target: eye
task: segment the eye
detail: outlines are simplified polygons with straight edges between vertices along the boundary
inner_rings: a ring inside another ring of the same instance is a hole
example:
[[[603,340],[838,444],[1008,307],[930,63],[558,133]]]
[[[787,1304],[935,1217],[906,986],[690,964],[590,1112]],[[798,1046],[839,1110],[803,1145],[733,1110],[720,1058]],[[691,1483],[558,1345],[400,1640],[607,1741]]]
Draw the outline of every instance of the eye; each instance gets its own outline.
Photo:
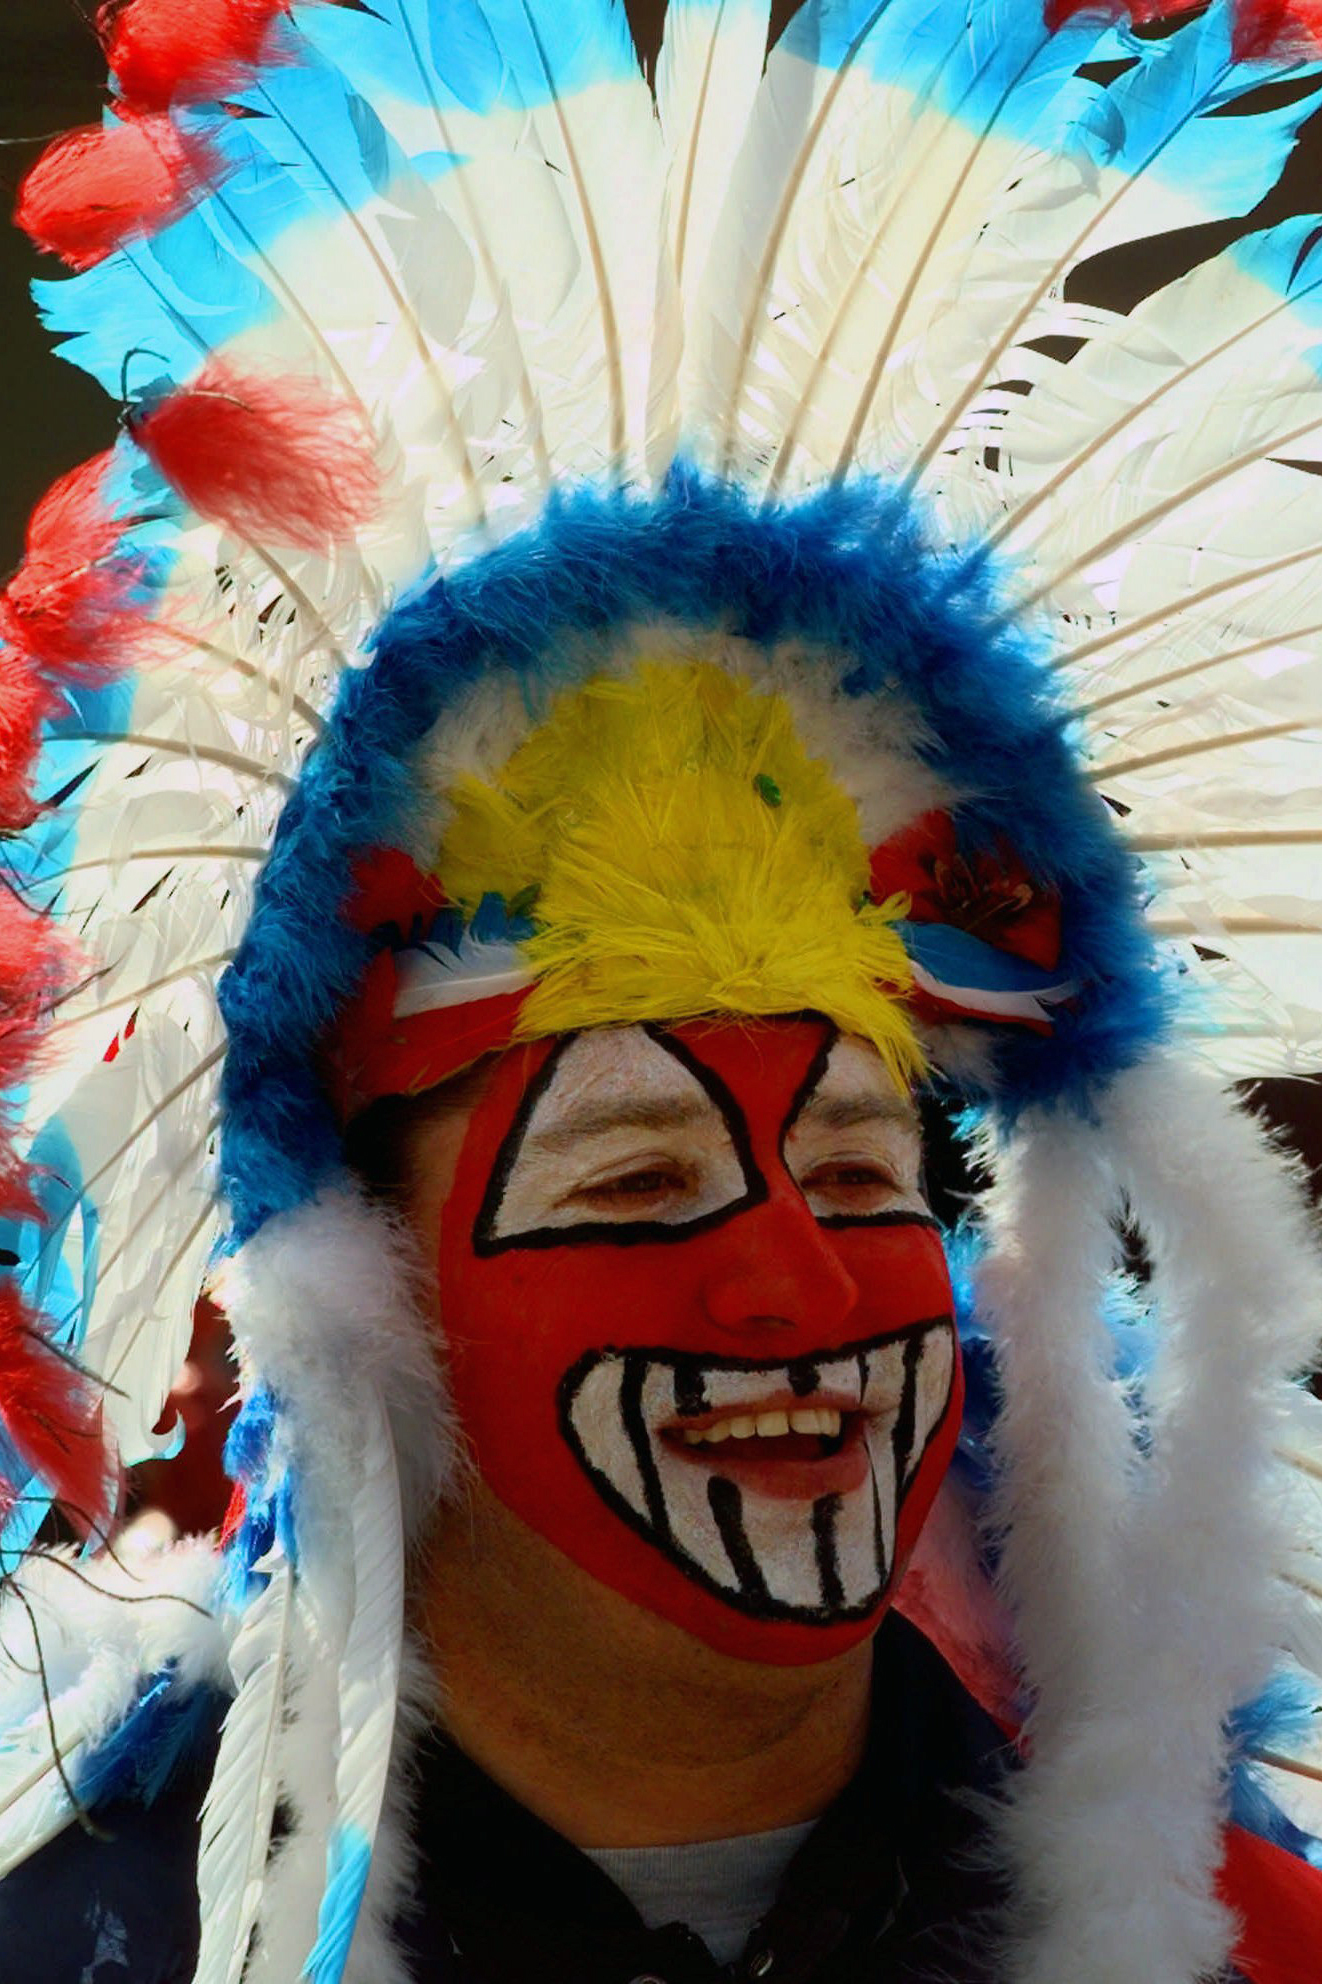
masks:
[[[584,1211],[595,1217],[635,1218],[668,1209],[684,1201],[692,1194],[695,1180],[683,1166],[671,1163],[647,1163],[615,1173],[604,1178],[584,1182],[569,1193],[562,1202],[566,1209]]]
[[[903,1186],[891,1168],[873,1159],[834,1159],[816,1165],[799,1181],[801,1189],[817,1213],[845,1212],[864,1213],[880,1210],[903,1194]]]

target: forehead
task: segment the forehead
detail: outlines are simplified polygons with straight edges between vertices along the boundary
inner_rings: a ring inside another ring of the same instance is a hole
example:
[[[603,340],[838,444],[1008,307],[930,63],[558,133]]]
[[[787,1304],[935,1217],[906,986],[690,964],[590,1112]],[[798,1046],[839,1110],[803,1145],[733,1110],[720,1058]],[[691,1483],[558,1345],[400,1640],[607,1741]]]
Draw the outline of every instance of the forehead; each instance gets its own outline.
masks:
[[[705,1021],[663,1029],[638,1026],[592,1029],[573,1038],[556,1056],[555,1079],[544,1089],[528,1128],[527,1144],[563,1150],[576,1141],[643,1130],[699,1130],[712,1119],[712,1100],[724,1091],[746,1111],[755,1106],[779,1122],[816,1116],[842,1122],[877,1118],[917,1126],[911,1099],[900,1089],[874,1047],[815,1019],[713,1024]]]

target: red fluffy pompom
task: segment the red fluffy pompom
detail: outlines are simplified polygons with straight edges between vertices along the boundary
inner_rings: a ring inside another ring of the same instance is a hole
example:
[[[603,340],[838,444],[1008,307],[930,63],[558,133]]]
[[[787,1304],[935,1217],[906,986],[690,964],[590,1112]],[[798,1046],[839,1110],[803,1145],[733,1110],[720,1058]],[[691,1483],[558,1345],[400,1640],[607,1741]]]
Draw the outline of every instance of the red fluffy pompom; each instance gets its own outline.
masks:
[[[90,1381],[51,1348],[11,1279],[0,1283],[0,1421],[18,1454],[41,1478],[84,1530],[104,1526],[109,1514],[109,1469],[101,1430],[99,1401]],[[13,1484],[0,1485],[0,1504],[13,1501]]]
[[[1238,0],[1233,51],[1240,60],[1297,55],[1305,58],[1315,56],[1322,47],[1322,0]]]
[[[124,526],[105,502],[103,491],[109,450],[78,466],[55,483],[36,507],[28,527],[25,560],[0,597],[0,638],[31,657],[45,675],[72,681],[102,681],[125,664],[130,647],[139,640],[148,625],[133,595],[141,577],[141,562],[121,550]]]
[[[30,823],[35,810],[29,789],[40,740],[40,726],[56,707],[57,697],[34,665],[31,657],[16,648],[0,644],[0,830],[21,829]]]
[[[227,526],[248,540],[267,540],[315,551],[350,538],[375,510],[381,493],[372,432],[359,408],[306,378],[241,376],[212,358],[191,385],[167,397],[154,410],[131,423],[134,437],[185,501],[202,516]]]
[[[287,12],[286,0],[126,0],[111,0],[98,13],[98,25],[110,68],[123,95],[131,103],[161,110],[173,103],[213,99],[241,86],[269,52],[270,32],[278,17]]]
[[[166,114],[147,114],[69,132],[48,147],[22,181],[14,218],[39,248],[57,254],[75,271],[91,267],[131,239],[162,228],[185,213],[205,188],[223,174],[222,162],[201,137],[181,132]]]

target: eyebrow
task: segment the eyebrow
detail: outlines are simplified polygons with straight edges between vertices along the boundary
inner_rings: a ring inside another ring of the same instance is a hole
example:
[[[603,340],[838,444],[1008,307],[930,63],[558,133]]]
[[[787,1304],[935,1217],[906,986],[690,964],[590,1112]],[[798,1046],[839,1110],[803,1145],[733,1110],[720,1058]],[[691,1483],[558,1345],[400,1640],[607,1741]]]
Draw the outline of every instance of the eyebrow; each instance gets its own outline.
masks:
[[[713,1105],[704,1098],[623,1098],[616,1103],[586,1104],[571,1110],[557,1121],[527,1136],[525,1149],[557,1153],[567,1151],[582,1140],[620,1129],[661,1129],[682,1128],[709,1117]]]
[[[918,1133],[921,1127],[918,1115],[912,1104],[902,1097],[876,1094],[858,1094],[833,1097],[810,1096],[804,1105],[800,1120],[809,1117],[828,1128],[843,1129],[874,1122],[895,1122]]]

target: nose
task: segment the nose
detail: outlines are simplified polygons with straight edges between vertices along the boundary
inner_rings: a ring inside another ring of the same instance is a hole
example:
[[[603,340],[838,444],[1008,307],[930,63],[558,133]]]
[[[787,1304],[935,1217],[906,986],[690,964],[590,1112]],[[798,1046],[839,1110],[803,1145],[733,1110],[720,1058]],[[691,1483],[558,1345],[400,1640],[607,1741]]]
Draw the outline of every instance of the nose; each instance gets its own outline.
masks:
[[[859,1289],[801,1196],[794,1190],[737,1217],[726,1230],[729,1244],[723,1259],[704,1282],[703,1301],[711,1321],[724,1332],[745,1337],[759,1337],[789,1331],[801,1332],[817,1341],[830,1338],[846,1321],[858,1303]]]

